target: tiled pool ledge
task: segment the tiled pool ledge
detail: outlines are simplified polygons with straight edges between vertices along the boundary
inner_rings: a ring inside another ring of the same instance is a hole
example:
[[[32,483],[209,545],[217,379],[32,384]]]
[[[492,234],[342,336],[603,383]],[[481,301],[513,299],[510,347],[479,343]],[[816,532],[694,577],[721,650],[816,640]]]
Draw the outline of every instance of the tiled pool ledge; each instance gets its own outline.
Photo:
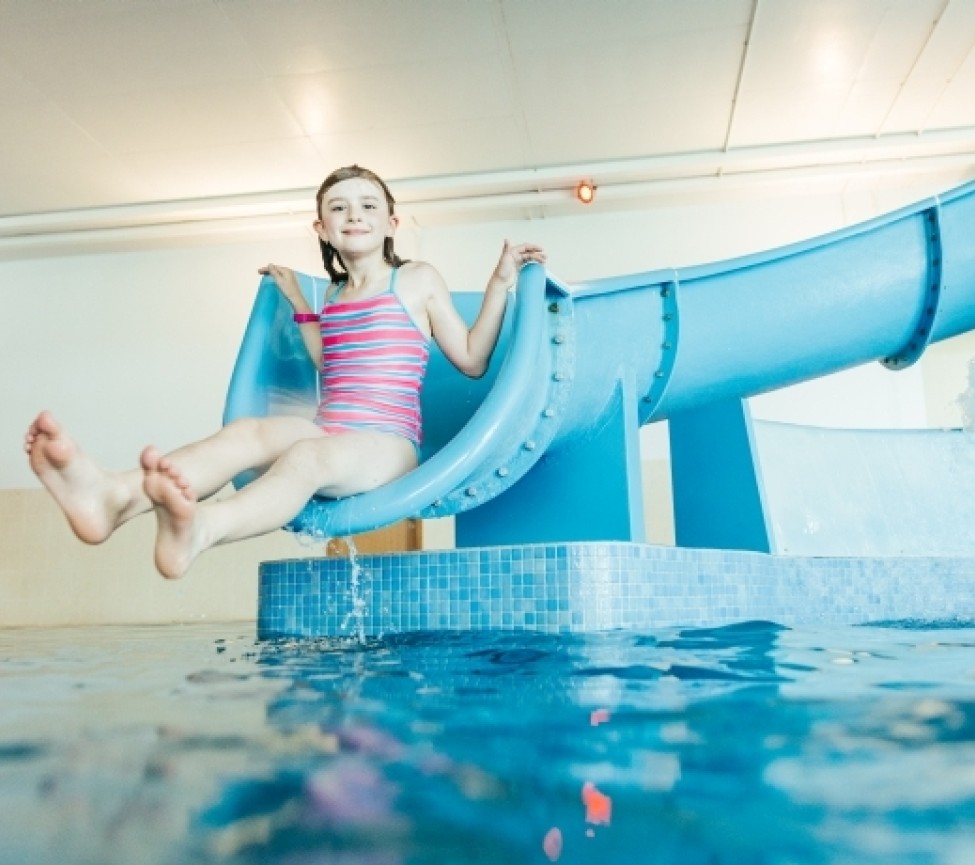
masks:
[[[587,542],[480,548],[361,556],[356,567],[346,558],[312,558],[263,562],[259,570],[258,637],[375,635],[421,630],[502,629],[550,632],[587,632],[621,628],[642,630],[670,626],[715,626],[760,618],[786,625],[805,623],[854,624],[889,620],[975,620],[975,558],[798,558],[735,551],[678,548],[619,542]]]

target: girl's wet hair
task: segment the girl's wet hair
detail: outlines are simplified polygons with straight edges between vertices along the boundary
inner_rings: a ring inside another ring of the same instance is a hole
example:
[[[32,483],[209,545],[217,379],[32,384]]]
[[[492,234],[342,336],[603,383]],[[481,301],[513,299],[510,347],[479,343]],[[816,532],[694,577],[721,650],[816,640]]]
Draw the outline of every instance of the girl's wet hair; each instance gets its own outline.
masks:
[[[376,174],[370,170],[356,165],[336,169],[325,178],[316,195],[316,211],[320,219],[325,195],[330,188],[338,183],[349,179],[360,178],[371,182],[381,189],[385,197],[391,216],[395,211],[395,201],[385,182]],[[339,254],[331,244],[320,238],[320,244],[324,265],[333,283],[343,282],[349,277]],[[383,246],[383,258],[390,266],[397,267],[407,262],[395,253],[393,237],[386,237]]]

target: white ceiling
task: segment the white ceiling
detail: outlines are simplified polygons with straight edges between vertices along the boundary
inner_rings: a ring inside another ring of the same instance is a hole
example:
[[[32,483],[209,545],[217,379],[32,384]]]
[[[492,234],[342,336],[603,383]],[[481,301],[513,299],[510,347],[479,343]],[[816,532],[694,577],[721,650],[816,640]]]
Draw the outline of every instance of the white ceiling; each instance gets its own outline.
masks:
[[[405,201],[506,195],[509,202],[543,209],[568,200],[575,178],[590,175],[605,196],[636,194],[654,184],[779,171],[877,167],[914,171],[947,168],[963,179],[975,176],[975,0],[0,0],[0,122],[4,131],[0,167],[0,236],[169,219],[161,214],[245,204],[292,207],[335,166],[357,162],[381,172]]]

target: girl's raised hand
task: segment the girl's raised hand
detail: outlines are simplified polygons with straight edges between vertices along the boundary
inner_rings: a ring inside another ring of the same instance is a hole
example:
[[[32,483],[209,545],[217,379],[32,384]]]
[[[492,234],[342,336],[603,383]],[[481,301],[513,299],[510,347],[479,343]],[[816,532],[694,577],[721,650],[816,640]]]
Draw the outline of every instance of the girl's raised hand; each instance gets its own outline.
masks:
[[[537,245],[529,243],[524,243],[513,245],[506,239],[501,254],[498,264],[495,269],[494,278],[508,289],[515,283],[519,270],[528,263],[534,262],[542,264],[546,263],[546,256],[543,249]]]
[[[295,272],[289,268],[273,264],[269,264],[258,269],[259,274],[270,276],[275,281],[284,296],[295,306],[300,303],[301,307],[305,305]]]

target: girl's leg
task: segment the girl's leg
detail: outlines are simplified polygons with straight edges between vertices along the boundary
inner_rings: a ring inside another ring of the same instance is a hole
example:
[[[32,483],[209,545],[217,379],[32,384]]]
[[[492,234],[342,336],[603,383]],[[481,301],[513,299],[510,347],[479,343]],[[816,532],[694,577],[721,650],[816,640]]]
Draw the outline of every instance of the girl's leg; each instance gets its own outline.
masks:
[[[282,527],[292,520],[316,492],[329,496],[345,496],[372,489],[397,478],[416,466],[416,454],[412,444],[401,437],[367,431],[360,431],[299,441],[291,447],[259,478],[234,495],[219,501],[198,502],[192,485],[173,459],[161,456],[155,448],[146,448],[141,459],[145,472],[144,489],[154,503],[159,525],[155,554],[156,567],[168,578],[181,577],[200,553],[214,546],[260,535]]]
[[[198,497],[204,499],[221,489],[238,474],[249,469],[264,470],[295,444],[306,439],[321,440],[324,436],[323,431],[310,420],[295,416],[276,416],[260,418],[244,418],[230,423],[208,438],[170,452],[167,457],[194,488]],[[140,482],[140,492],[148,508],[154,505],[146,498]]]
[[[42,412],[27,431],[25,446],[32,469],[60,506],[76,535],[85,542],[95,544],[106,540],[117,527],[154,506],[143,490],[143,472],[142,468],[120,472],[107,472],[80,449],[49,412]],[[242,470],[266,467],[298,440],[309,437],[322,437],[322,432],[311,422],[301,417],[245,419],[230,424],[209,438],[174,451],[170,456],[202,498],[211,495]]]

